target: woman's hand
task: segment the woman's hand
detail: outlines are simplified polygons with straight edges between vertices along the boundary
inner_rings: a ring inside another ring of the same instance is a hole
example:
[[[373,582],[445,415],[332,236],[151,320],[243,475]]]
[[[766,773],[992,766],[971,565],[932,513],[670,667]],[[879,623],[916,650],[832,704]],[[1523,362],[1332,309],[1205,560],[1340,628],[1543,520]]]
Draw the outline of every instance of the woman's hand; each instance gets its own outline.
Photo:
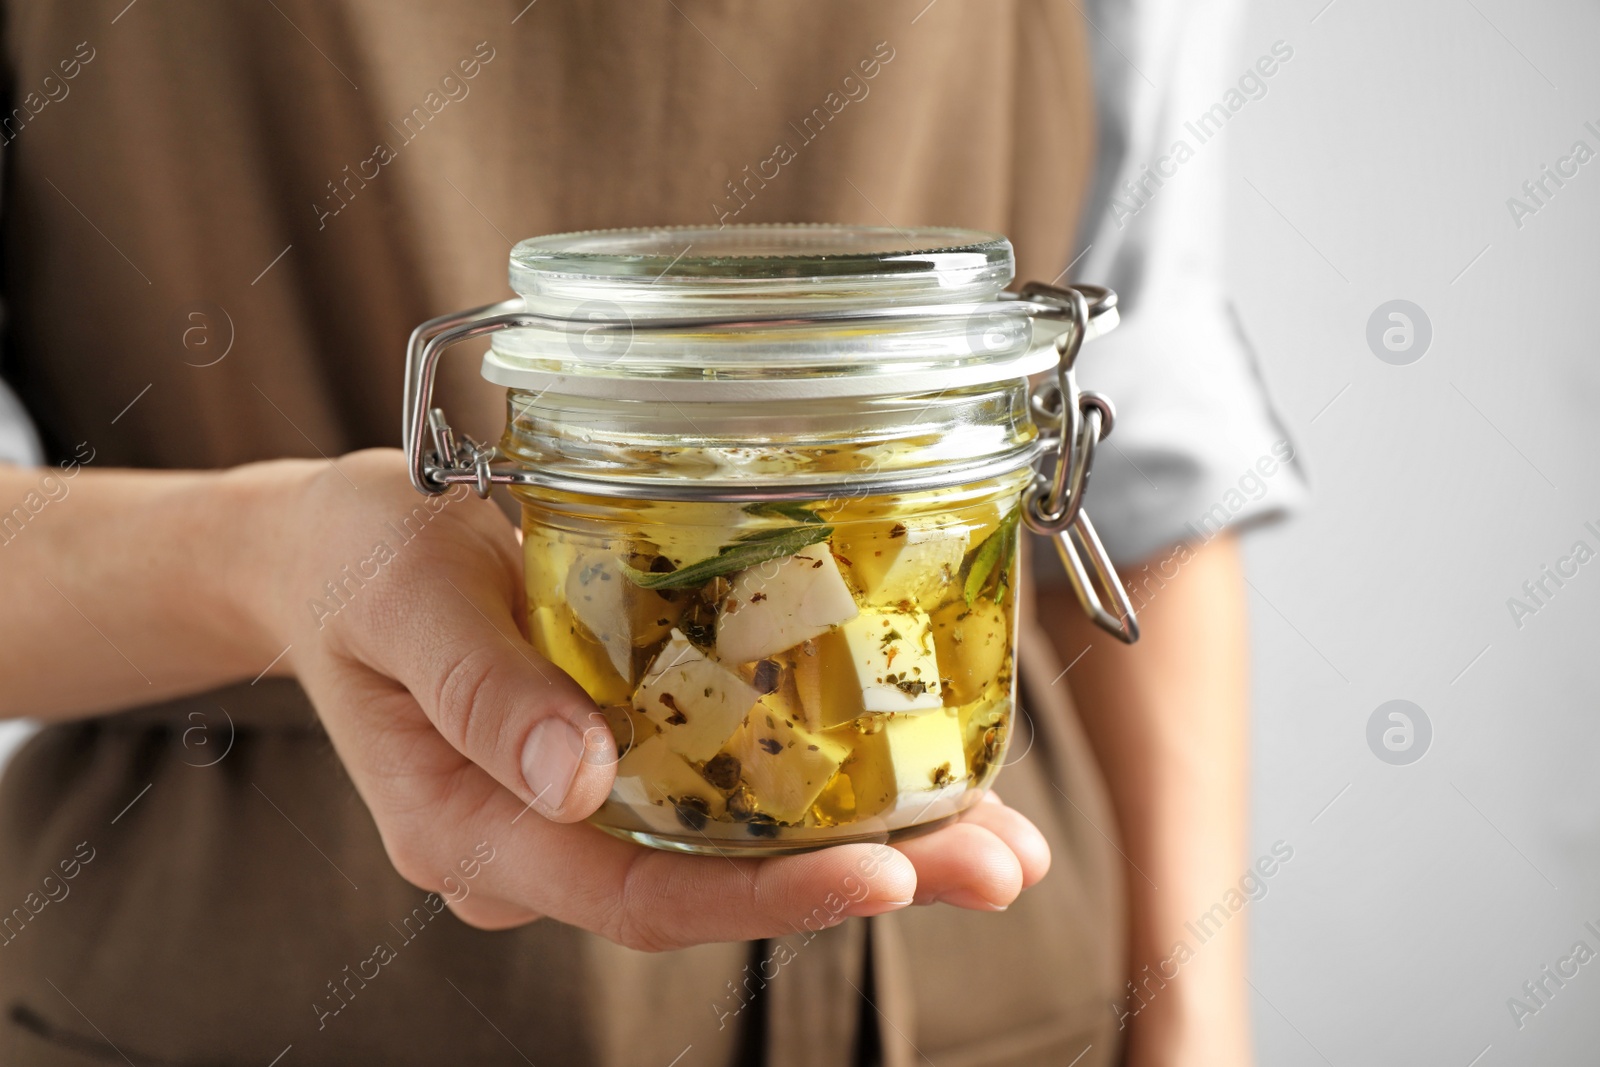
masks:
[[[443,892],[456,862],[484,841],[497,850],[494,864],[482,866],[471,893],[452,905],[463,921],[484,928],[510,927],[548,915],[639,949],[669,949],[703,942],[758,938],[934,900],[985,911],[1005,907],[1049,868],[1048,846],[1029,821],[991,797],[951,826],[897,846],[843,845],[804,855],[755,859],[694,857],[641,848],[583,823],[611,790],[617,753],[603,717],[577,684],[537,654],[525,638],[521,551],[514,530],[495,505],[465,493],[424,499],[411,488],[400,453],[376,449],[343,457],[335,465],[277,465],[294,487],[271,494],[270,517],[257,524],[261,565],[243,589],[273,650],[291,646],[275,671],[296,675],[312,698],[339,755],[369,808],[396,871],[418,887]]]

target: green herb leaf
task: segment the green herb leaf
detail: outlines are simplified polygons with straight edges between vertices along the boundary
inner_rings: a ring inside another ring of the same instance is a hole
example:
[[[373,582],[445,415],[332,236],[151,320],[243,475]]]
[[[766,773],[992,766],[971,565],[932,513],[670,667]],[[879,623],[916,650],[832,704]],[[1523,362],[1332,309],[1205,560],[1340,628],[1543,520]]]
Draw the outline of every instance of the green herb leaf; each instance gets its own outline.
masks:
[[[636,585],[646,589],[676,589],[696,587],[714,578],[725,576],[770,560],[791,556],[802,549],[826,540],[833,534],[833,527],[823,525],[805,525],[753,532],[722,548],[717,555],[689,564],[677,570],[661,573],[639,571],[624,564],[621,568],[626,577]]]
[[[822,525],[825,520],[814,511],[794,502],[788,501],[754,502],[741,509],[751,515],[757,516],[783,518],[810,525]]]
[[[990,583],[991,579],[1003,590],[1006,580],[1007,566],[996,575],[996,568],[1004,560],[1008,561],[1016,536],[1020,512],[1014,511],[1001,521],[997,529],[979,546],[974,555],[964,588],[965,599],[969,608]],[[1003,592],[997,592],[995,603],[1003,596]]]

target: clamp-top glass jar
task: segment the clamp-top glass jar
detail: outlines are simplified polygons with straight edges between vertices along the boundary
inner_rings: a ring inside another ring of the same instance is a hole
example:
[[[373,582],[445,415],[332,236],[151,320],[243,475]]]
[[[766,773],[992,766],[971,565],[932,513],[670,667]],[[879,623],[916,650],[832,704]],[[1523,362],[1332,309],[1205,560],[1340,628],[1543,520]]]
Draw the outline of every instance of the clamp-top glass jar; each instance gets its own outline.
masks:
[[[615,789],[592,822],[645,844],[694,852],[795,851],[843,841],[885,841],[949,821],[981,796],[1003,761],[1012,724],[1019,527],[1053,533],[1084,608],[1126,641],[1137,637],[1131,607],[1080,503],[1095,444],[1111,427],[1110,403],[1077,389],[1071,366],[1082,342],[1115,323],[1115,296],[1105,289],[1031,286],[1009,295],[1014,259],[1006,238],[972,231],[799,225],[594,231],[531,239],[512,250],[511,283],[520,298],[427,322],[412,335],[404,435],[416,488],[434,494],[454,483],[507,484],[522,506],[530,638],[540,653],[579,682],[604,712],[620,752]],[[492,333],[482,375],[508,389],[508,422],[498,449],[456,438],[430,398],[437,360],[450,344]]]

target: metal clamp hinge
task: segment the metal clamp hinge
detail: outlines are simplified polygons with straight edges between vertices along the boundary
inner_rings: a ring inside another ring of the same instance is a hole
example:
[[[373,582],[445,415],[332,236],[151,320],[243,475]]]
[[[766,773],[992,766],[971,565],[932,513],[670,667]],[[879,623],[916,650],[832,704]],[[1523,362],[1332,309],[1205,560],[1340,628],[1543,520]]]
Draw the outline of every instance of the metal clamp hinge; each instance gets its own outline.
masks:
[[[511,484],[516,480],[510,472],[496,472],[491,466],[498,453],[497,448],[479,443],[469,435],[463,434],[458,442],[441,408],[431,408],[428,414],[428,424],[434,450],[426,456],[423,471],[424,478],[441,490],[452,484],[470,484],[481,498],[486,498],[495,484]]]

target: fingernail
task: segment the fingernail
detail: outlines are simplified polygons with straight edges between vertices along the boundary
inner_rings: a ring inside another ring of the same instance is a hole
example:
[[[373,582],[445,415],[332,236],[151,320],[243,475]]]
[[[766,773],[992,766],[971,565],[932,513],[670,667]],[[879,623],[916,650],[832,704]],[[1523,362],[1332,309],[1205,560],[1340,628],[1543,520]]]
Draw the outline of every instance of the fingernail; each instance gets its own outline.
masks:
[[[945,904],[969,910],[1000,912],[1006,911],[1010,905],[996,903],[970,891],[964,890],[958,890],[935,896],[927,903],[934,904]]]
[[[902,909],[912,904],[911,900],[872,900],[868,899],[854,904],[845,909],[845,914],[854,917],[870,917]]]
[[[535,793],[535,806],[548,811],[559,809],[566,798],[577,773],[583,750],[583,740],[569,724],[557,719],[546,719],[535,726],[525,745],[521,762],[522,773],[528,785]]]

